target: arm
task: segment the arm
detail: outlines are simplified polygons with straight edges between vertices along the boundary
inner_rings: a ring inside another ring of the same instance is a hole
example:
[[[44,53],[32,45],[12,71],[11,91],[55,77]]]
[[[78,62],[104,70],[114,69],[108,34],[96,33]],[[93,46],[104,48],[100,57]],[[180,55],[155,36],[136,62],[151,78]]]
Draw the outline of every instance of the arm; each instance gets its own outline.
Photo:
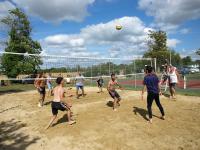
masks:
[[[107,91],[110,92],[110,82],[109,82],[107,87]]]
[[[142,94],[141,92],[142,99],[143,101],[143,96],[146,90],[146,85],[144,85],[142,89]]]
[[[180,80],[180,75],[177,70],[175,72],[177,76],[178,80],[178,84]]]
[[[119,88],[119,89],[123,90],[123,88],[117,81],[116,83]]]

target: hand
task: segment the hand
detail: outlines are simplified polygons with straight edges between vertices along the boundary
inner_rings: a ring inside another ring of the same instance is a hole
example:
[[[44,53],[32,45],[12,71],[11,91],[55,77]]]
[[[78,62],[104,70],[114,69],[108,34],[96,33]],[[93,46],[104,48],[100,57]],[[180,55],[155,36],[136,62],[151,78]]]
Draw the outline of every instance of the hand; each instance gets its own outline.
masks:
[[[121,86],[120,90],[124,90],[123,86],[122,88]]]
[[[162,95],[162,92],[159,92],[159,95]]]

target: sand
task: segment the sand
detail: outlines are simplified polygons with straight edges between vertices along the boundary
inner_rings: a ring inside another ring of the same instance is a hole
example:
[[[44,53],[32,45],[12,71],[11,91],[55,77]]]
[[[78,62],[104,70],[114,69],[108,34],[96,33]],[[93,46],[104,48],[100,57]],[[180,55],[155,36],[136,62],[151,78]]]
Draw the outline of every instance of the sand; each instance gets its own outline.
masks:
[[[51,116],[51,106],[49,102],[53,97],[48,97],[46,100],[47,104],[42,108],[37,108],[37,103],[38,95],[36,91],[6,94],[0,96],[0,149],[3,150],[72,150],[152,150],[200,150],[200,97],[190,97],[178,95],[176,101],[172,101],[162,95],[161,101],[166,113],[166,120],[159,119],[160,113],[154,102],[153,107],[153,124],[148,124],[146,118],[147,114],[146,107],[146,100],[142,101],[140,98],[140,92],[132,91],[119,91],[123,100],[120,107],[117,112],[113,112],[111,107],[107,106],[108,101],[112,100],[106,92],[100,94],[96,93],[97,88],[92,88],[86,88],[87,93],[86,97],[82,97],[77,101],[74,96],[72,99],[73,105],[74,119],[78,122],[72,126],[68,125],[67,124],[66,112],[59,112],[58,117],[54,125],[46,131],[45,128],[49,121]],[[74,94],[74,89],[72,91]]]

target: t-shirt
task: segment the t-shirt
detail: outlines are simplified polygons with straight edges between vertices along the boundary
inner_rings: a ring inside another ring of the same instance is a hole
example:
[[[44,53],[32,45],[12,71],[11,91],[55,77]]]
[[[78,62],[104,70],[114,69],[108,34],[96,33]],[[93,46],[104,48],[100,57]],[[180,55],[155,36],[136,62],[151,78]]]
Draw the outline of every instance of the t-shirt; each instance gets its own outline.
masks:
[[[51,76],[48,76],[47,79],[47,84],[51,84]]]
[[[171,69],[170,67],[169,75],[170,79],[170,83],[177,83],[178,81],[178,79],[176,73],[176,69],[177,71],[176,67],[172,67]]]
[[[98,84],[102,85],[104,82],[102,78],[99,78],[97,81]]]
[[[83,76],[76,76],[75,81],[76,81],[76,85],[79,86],[83,86],[84,78]]]
[[[159,86],[158,88],[159,81],[158,77],[154,74],[147,74],[144,78],[144,82],[143,82],[145,86],[146,84],[147,90],[148,93],[153,93],[158,94],[159,92]]]
[[[68,76],[66,79],[67,83],[70,83],[70,79],[71,80]]]

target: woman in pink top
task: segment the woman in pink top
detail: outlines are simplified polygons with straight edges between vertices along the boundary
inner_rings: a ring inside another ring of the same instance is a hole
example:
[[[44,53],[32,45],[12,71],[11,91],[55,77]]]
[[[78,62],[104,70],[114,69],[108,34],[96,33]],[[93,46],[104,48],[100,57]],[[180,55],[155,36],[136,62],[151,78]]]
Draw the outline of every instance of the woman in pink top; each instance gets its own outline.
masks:
[[[46,128],[47,129],[52,125],[56,118],[58,113],[58,110],[65,111],[67,111],[68,123],[70,125],[74,124],[76,122],[71,119],[71,112],[70,108],[71,106],[67,103],[63,101],[64,97],[64,95],[65,91],[63,87],[64,85],[64,79],[62,77],[58,77],[56,80],[57,85],[53,90],[54,98],[51,105],[52,111],[53,116],[48,125]]]

